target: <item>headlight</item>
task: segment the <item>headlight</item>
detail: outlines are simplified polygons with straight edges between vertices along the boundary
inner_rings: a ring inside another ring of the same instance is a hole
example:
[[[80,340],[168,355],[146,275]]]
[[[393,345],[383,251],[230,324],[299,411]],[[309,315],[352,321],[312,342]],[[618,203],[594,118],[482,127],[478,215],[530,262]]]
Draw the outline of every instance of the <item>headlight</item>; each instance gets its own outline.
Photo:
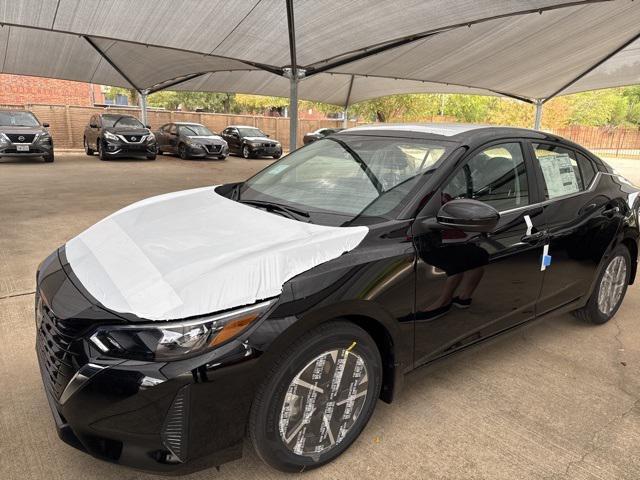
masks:
[[[192,141],[187,141],[187,144],[192,148],[197,148],[195,149],[202,148],[203,148],[203,145]]]
[[[47,133],[43,134],[40,134],[37,140],[37,143],[46,144],[50,144],[51,142],[51,136]]]
[[[147,142],[152,143],[156,141],[156,139],[155,135],[151,132],[147,135]]]
[[[4,133],[0,133],[0,145],[4,145],[9,144],[11,143]]]
[[[119,140],[119,138],[114,134],[108,131],[104,131],[106,132],[103,132],[104,138],[110,141],[113,141],[118,142]]]
[[[119,325],[99,327],[89,339],[99,350],[107,355],[132,359],[164,361],[174,360],[209,350],[218,346],[235,337],[265,315],[276,300],[269,301],[200,319],[178,322],[169,322],[159,325],[148,324],[142,325]]]

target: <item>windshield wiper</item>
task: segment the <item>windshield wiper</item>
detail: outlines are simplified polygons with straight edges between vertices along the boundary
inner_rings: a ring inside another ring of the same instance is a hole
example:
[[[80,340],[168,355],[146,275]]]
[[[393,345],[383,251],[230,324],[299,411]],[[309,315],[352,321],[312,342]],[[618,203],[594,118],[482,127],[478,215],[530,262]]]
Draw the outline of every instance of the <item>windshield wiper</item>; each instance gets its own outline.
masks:
[[[239,200],[240,203],[252,205],[264,208],[268,211],[272,211],[274,210],[281,213],[285,213],[290,218],[298,220],[297,216],[306,218],[309,223],[310,221],[310,216],[309,212],[293,207],[291,207],[272,202],[256,200]]]

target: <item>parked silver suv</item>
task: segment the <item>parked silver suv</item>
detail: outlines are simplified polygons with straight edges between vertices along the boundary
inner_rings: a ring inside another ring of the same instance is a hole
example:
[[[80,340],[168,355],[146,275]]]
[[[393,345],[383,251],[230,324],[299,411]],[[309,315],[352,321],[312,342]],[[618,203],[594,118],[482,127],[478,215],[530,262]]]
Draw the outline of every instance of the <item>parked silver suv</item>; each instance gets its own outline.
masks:
[[[47,129],[48,123],[41,124],[32,112],[20,110],[0,110],[0,157],[42,157],[45,162],[54,162],[54,151],[53,142],[50,134]]]

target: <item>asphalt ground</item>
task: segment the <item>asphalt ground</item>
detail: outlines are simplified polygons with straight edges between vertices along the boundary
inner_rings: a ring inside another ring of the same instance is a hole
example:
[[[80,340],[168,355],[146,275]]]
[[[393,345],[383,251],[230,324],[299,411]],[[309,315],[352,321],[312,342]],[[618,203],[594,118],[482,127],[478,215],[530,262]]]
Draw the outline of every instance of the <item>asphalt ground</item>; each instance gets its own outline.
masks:
[[[391,406],[380,402],[368,427],[352,447],[334,463],[304,474],[307,479],[415,478],[428,479],[640,479],[640,291],[637,285],[629,288],[626,299],[614,320],[603,326],[588,326],[567,315],[540,321],[485,344],[411,373],[399,398]],[[230,158],[225,161],[185,161],[172,157],[158,157],[157,161],[125,160],[105,162],[77,153],[58,154],[55,162],[0,160],[0,418],[0,479],[149,479],[157,477],[100,461],[69,447],[58,439],[41,382],[34,349],[33,291],[36,266],[46,255],[87,227],[117,209],[142,198],[166,192],[245,179],[268,164],[270,160]],[[185,477],[189,479],[265,479],[290,478],[262,464],[247,443],[243,459]],[[640,184],[640,160],[622,160],[610,162],[636,184]]]

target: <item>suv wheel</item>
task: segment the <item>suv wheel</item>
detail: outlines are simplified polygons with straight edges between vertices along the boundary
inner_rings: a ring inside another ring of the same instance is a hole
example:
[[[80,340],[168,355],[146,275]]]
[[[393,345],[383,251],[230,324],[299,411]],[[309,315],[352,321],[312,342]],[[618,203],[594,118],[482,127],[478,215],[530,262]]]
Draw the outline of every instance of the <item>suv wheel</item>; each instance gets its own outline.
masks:
[[[94,150],[90,148],[86,137],[84,137],[83,140],[85,152],[87,155],[92,156],[94,155]]]
[[[257,454],[268,464],[283,471],[297,472],[318,467],[334,459],[347,449],[359,435],[372,415],[380,392],[382,372],[381,357],[376,345],[367,332],[352,323],[344,321],[337,321],[324,324],[310,331],[283,352],[257,392],[250,415],[249,434]]]
[[[101,146],[101,142],[99,138],[96,143],[96,144],[98,151],[98,155],[100,160],[104,161],[108,160],[106,153],[105,154],[102,147]]]
[[[631,261],[629,250],[623,245],[618,245],[611,253],[607,261],[602,267],[597,280],[596,286],[587,303],[584,307],[574,312],[575,316],[580,319],[586,321],[596,324],[603,324],[610,320],[617,312],[625,296],[629,281]]]
[[[49,154],[44,156],[43,157],[44,162],[49,163],[50,163],[54,162],[54,158],[55,159],[53,151]]]

